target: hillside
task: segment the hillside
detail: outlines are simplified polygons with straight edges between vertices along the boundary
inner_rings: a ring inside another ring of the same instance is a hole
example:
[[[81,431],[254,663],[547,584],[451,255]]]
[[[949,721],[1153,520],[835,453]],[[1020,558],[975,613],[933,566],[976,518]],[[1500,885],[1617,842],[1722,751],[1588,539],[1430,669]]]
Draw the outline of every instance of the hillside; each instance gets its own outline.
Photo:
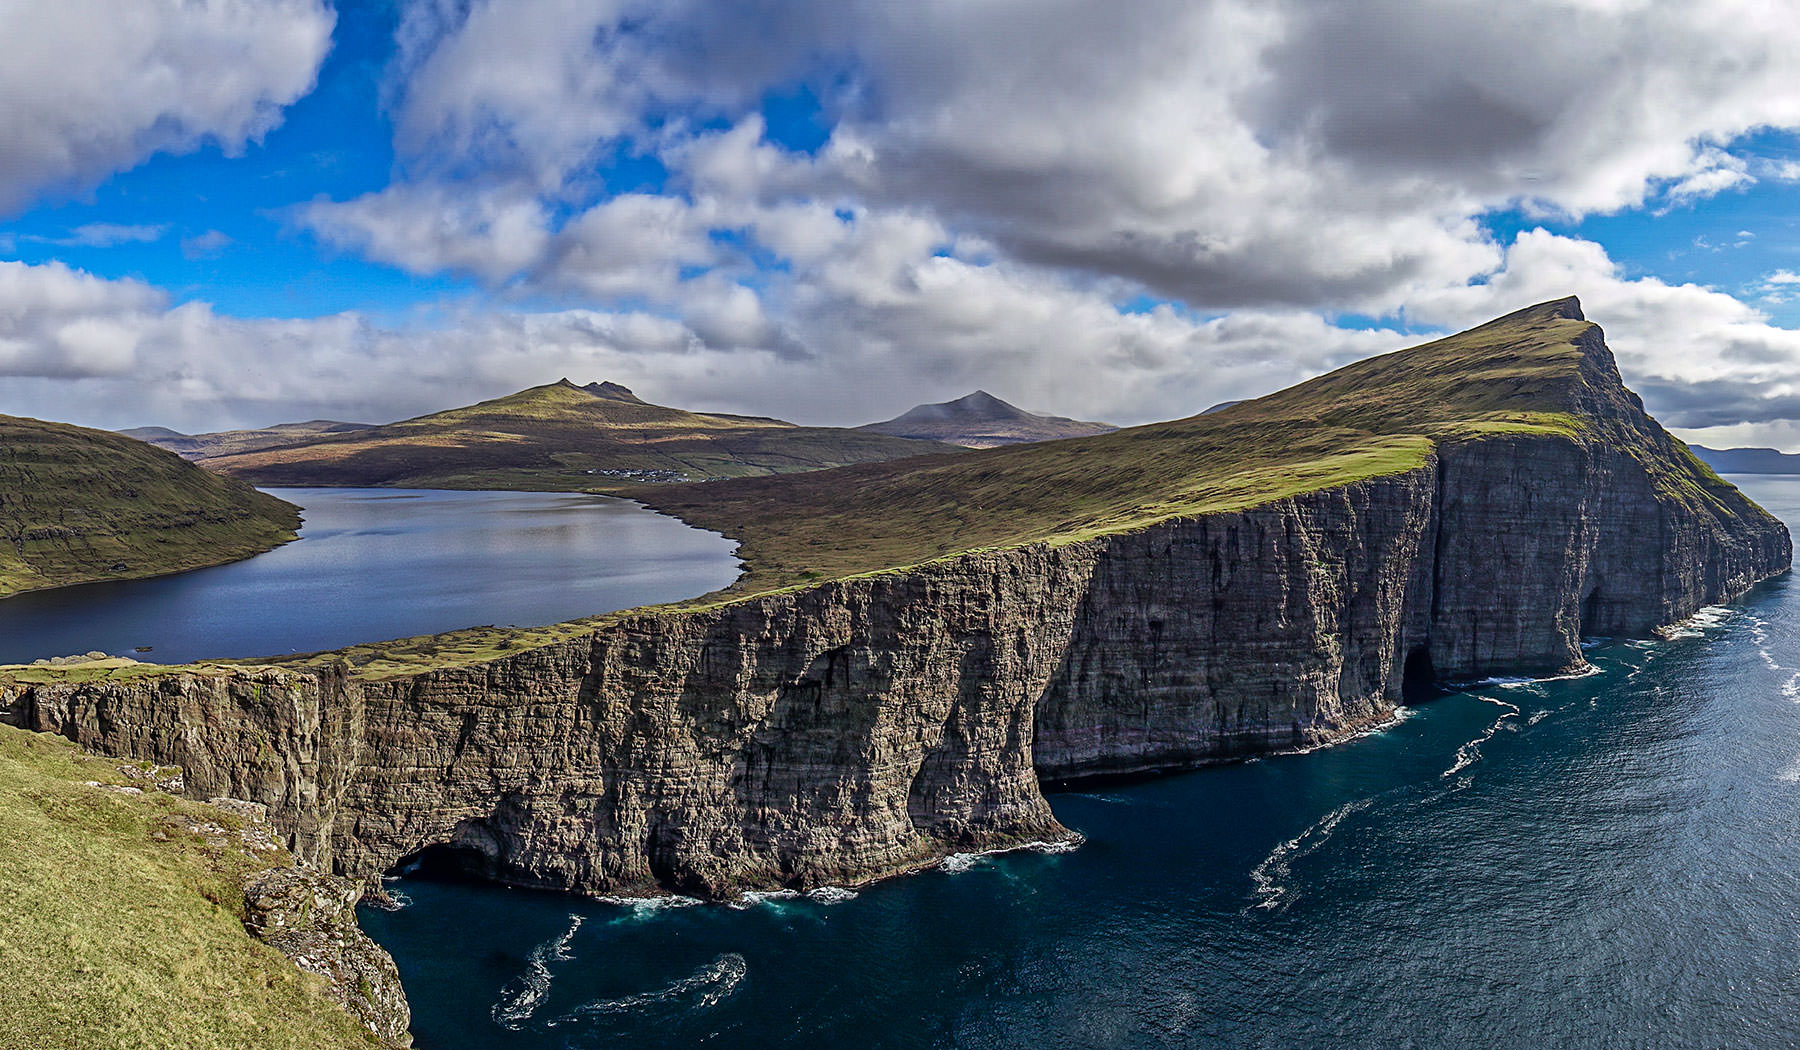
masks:
[[[690,412],[644,402],[624,387],[607,382],[576,386],[567,379],[485,402],[404,421],[256,451],[208,457],[202,461],[212,469],[265,484],[576,490],[610,488],[630,481],[659,482],[767,475],[892,459],[945,450],[944,445],[834,428],[806,427],[768,418]]]
[[[1076,840],[1048,805],[1041,786],[1072,778],[1139,774],[1333,743],[1383,723],[1435,686],[1502,675],[1551,675],[1584,665],[1585,638],[1645,638],[1790,567],[1788,530],[1704,467],[1652,420],[1623,384],[1601,335],[1571,299],[1540,305],[1458,335],[1370,360],[1215,414],[1093,437],[714,484],[639,486],[631,494],[738,537],[752,570],[729,594],[532,630],[486,628],[255,665],[0,668],[0,720],[70,737],[91,749],[186,765],[191,792],[250,791],[303,858],[363,880],[432,845],[467,874],[522,886],[599,895],[678,893],[730,900],[740,892],[855,885],[973,851]]]
[[[17,417],[0,416],[0,547],[0,595],[100,580],[148,577],[224,563],[265,551],[293,538],[300,523],[297,507],[195,466],[172,453],[117,434]]]
[[[155,791],[143,775],[126,776],[118,763],[85,756],[66,740],[0,725],[0,860],[0,975],[0,1048],[7,1050],[100,1047],[268,1048],[377,1047],[379,1042],[328,998],[323,983],[245,932],[245,883],[256,872],[287,862],[285,850],[233,848],[242,818]]]
[[[1683,499],[1716,504],[1716,492],[1740,496],[1658,428],[1659,446],[1643,448],[1635,436],[1614,434],[1598,398],[1628,398],[1598,332],[1571,298],[1532,306],[1457,335],[1358,362],[1271,395],[1182,419],[1069,441],[998,448],[958,457],[856,466],[809,475],[632,490],[631,496],[698,525],[737,537],[750,571],[737,589],[750,592],[924,562],[962,551],[1043,541],[1063,542],[1140,527],[1169,518],[1256,506],[1287,496],[1420,467],[1441,443],[1488,435],[1537,434],[1596,440],[1615,438]],[[1602,353],[1609,376],[1591,375]]]
[[[919,405],[896,418],[855,428],[865,432],[942,442],[976,448],[1096,435],[1119,429],[1109,424],[1089,422],[1028,412],[978,389],[973,393],[952,401]]]
[[[326,420],[315,420],[306,422],[278,424],[265,428],[196,434],[186,434],[162,427],[152,426],[123,430],[118,433],[173,451],[189,460],[199,460],[304,442],[323,435],[346,433],[366,429],[370,425]]]
[[[1800,454],[1787,453],[1771,448],[1748,448],[1714,449],[1699,445],[1689,445],[1690,451],[1717,473],[1776,474],[1800,474]]]

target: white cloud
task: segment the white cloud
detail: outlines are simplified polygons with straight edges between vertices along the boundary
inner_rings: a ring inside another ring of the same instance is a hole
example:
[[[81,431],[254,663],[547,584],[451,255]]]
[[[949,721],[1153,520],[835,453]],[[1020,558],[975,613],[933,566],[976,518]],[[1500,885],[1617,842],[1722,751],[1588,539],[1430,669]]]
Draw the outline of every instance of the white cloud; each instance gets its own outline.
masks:
[[[1743,425],[1765,426],[1779,420],[1800,419],[1800,331],[1778,327],[1764,314],[1729,295],[1694,284],[1670,284],[1654,278],[1627,279],[1601,245],[1535,230],[1521,233],[1507,252],[1505,264],[1484,283],[1415,297],[1408,310],[1413,319],[1450,328],[1467,327],[1519,306],[1577,293],[1589,318],[1602,324],[1627,383],[1642,394],[1650,411],[1668,426],[1691,429]]]
[[[1257,394],[1401,341],[1395,333],[1339,331],[1311,314],[1243,312],[1201,323],[1166,307],[1144,314],[1119,314],[1102,295],[1062,285],[1032,271],[928,256],[908,263],[877,262],[845,277],[805,313],[778,323],[763,314],[759,299],[733,283],[700,281],[690,291],[687,323],[646,313],[579,310],[525,313],[446,308],[393,325],[356,314],[294,320],[229,318],[198,302],[172,307],[166,295],[140,282],[104,280],[57,264],[0,263],[0,410],[110,427],[155,423],[186,429],[213,429],[315,416],[380,421],[461,404],[562,377],[621,381],[645,396],[688,407],[786,416],[808,422],[854,424],[894,415],[917,402],[959,396],[978,385],[1037,409],[1130,423],[1190,414],[1219,401]],[[886,231],[852,232],[859,252],[881,259]],[[801,349],[849,331],[859,334],[818,354]]]
[[[405,182],[382,194],[314,208],[306,218],[327,238],[422,272],[448,270],[605,296],[611,281],[592,282],[592,257],[559,251],[552,214],[596,195],[596,162],[624,143],[656,150],[689,195],[710,198],[719,214],[795,200],[927,216],[960,237],[978,236],[1019,263],[1131,281],[1199,308],[1295,306],[1385,312],[1412,294],[1486,273],[1499,258],[1473,217],[1511,203],[1567,214],[1686,203],[1755,181],[1756,172],[1723,145],[1754,127],[1800,125],[1800,23],[1752,0],[1709,6],[1529,0],[1516,4],[1212,0],[1158,0],[1104,9],[1079,1],[902,5],[870,0],[726,6],[689,1],[580,3],[569,0],[418,2],[409,8],[393,93]],[[459,214],[448,223],[469,236],[424,238],[398,250],[380,232],[397,222],[412,228],[415,187],[454,183],[461,193],[541,201],[544,239],[535,258]],[[818,158],[798,158],[764,142],[755,106],[765,92],[812,77],[835,131]],[[722,134],[690,119],[722,116],[732,123]]]
[[[216,229],[209,229],[203,233],[183,238],[179,246],[184,257],[192,260],[216,257],[221,254],[234,242],[232,237]]]
[[[213,141],[231,153],[256,140],[279,121],[280,109],[308,92],[328,47],[335,15],[321,0],[208,0],[179,3],[118,3],[107,0],[58,0],[54,3],[0,2],[0,41],[5,41],[6,59],[0,69],[0,143],[0,214],[18,209],[41,193],[78,191],[159,151],[183,152]]]
[[[92,247],[109,247],[127,243],[147,243],[161,239],[169,231],[166,225],[91,223],[75,227],[67,238],[59,239],[54,242],[60,245]]]

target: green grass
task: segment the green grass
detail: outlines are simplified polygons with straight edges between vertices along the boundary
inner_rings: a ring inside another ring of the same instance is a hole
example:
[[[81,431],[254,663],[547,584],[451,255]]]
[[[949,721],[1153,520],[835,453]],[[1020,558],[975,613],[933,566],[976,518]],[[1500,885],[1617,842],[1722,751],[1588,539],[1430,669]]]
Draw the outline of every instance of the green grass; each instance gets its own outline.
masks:
[[[749,571],[732,590],[747,594],[932,561],[970,550],[1038,542],[1065,543],[1181,517],[1236,510],[1311,491],[1419,468],[1441,442],[1503,436],[1582,437],[1588,424],[1580,339],[1594,328],[1564,302],[1542,304],[1456,336],[1359,362],[1267,397],[1213,413],[1091,437],[994,449],[970,454],[849,467],[820,473],[692,485],[629,488],[625,494],[695,524],[737,538]]]
[[[1653,424],[1647,431],[1612,367],[1595,326],[1581,319],[1573,299],[1531,307],[1464,333],[1356,363],[1258,400],[1199,416],[1083,438],[851,465],[829,470],[681,485],[612,486],[612,490],[739,540],[747,572],[727,591],[634,614],[699,609],[833,580],[895,571],[977,550],[1075,542],[1185,517],[1240,510],[1296,495],[1421,468],[1446,443],[1526,437],[1602,445],[1639,458],[1663,497],[1702,511],[1736,513],[1742,497]],[[469,666],[581,636],[622,613],[529,630],[482,628],[277,660],[284,665],[347,662],[363,676],[383,677],[442,667]],[[569,398],[594,396],[572,389],[552,391],[552,409],[524,396],[520,413],[548,412]],[[669,412],[639,403],[622,413]]]
[[[1730,488],[1664,434],[1619,429],[1635,412],[1598,342],[1598,333],[1567,300],[1538,305],[1461,334],[1354,364],[1260,399],[1205,415],[1084,438],[844,467],[826,471],[688,485],[625,486],[620,493],[737,539],[748,571],[727,591],[665,608],[694,609],[839,579],[893,571],[973,551],[1034,543],[1065,544],[1184,517],[1244,509],[1290,496],[1420,468],[1446,442],[1526,437],[1609,444],[1639,457],[1661,488],[1695,504],[1714,503]],[[399,675],[432,667],[465,666],[578,636],[613,618],[601,617],[527,631],[485,629],[368,645],[310,658],[314,662],[345,659],[367,676]]]
[[[374,1046],[374,1039],[322,993],[323,982],[244,932],[242,884],[250,874],[287,861],[285,854],[266,852],[254,859],[236,842],[239,819],[153,790],[137,795],[105,791],[86,783],[144,785],[118,772],[119,760],[90,758],[63,739],[0,726],[0,886],[0,1015],[0,1050],[175,1048],[203,1050]],[[191,830],[192,821],[212,822],[231,832],[224,847]]]
[[[172,453],[119,435],[56,423],[0,415],[0,595],[98,580],[149,577],[218,564],[257,554],[294,538],[299,522],[298,509],[237,481],[200,469]]]
[[[624,483],[599,471],[653,471],[691,480],[753,476],[818,469],[948,450],[950,446],[837,428],[805,427],[765,418],[687,412],[643,402],[622,388],[595,384],[580,388],[563,381],[474,405],[350,433],[325,435],[271,448],[202,460],[211,468],[266,484],[605,491]]]

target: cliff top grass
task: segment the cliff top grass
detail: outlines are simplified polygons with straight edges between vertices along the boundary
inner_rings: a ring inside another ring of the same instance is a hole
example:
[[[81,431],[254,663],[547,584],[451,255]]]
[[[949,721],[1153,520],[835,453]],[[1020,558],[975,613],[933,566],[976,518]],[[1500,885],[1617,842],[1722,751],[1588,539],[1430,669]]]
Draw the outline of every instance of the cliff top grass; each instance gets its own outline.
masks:
[[[63,424],[0,415],[0,597],[25,591],[100,580],[155,576],[238,560],[292,539],[300,522],[297,508],[235,480],[200,469],[175,454],[120,435]]]
[[[61,738],[0,725],[0,886],[0,975],[0,1050],[52,1050],[56,1048],[266,1048],[373,1047],[376,1041],[322,993],[323,982],[244,932],[242,885],[250,874],[289,861],[284,852],[267,850],[258,860],[194,828],[207,824],[224,828],[234,843],[241,819],[152,789],[134,793],[96,785],[142,789],[146,781],[121,772],[129,762],[91,757]]]
[[[1185,419],[1081,438],[838,468],[829,471],[688,485],[633,486],[621,493],[737,540],[748,571],[729,590],[674,607],[691,609],[821,582],[908,567],[967,552],[1033,543],[1069,543],[1178,518],[1244,509],[1299,494],[1420,468],[1441,443],[1512,436],[1639,443],[1641,435],[1612,433],[1605,417],[1630,401],[1597,331],[1572,298],[1535,305],[1462,333],[1352,364],[1265,397]],[[367,675],[401,674],[427,667],[467,665],[572,637],[612,619],[601,617],[528,631],[479,630],[360,646],[338,653]],[[1631,448],[1669,495],[1719,505],[1717,493],[1731,488],[1665,436],[1669,448]]]
[[[1266,397],[1193,417],[1090,437],[988,450],[967,455],[855,466],[815,474],[628,490],[638,501],[738,539],[748,570],[731,593],[749,594],[931,561],[974,549],[1072,542],[1177,518],[1252,507],[1286,497],[1419,468],[1439,442],[1502,435],[1577,436],[1584,428],[1581,338],[1592,329],[1573,298],[1534,306],[1463,333],[1353,364]]]
[[[1441,443],[1513,436],[1613,442],[1641,460],[1667,498],[1719,508],[1727,485],[1665,434],[1643,448],[1643,433],[1618,431],[1617,409],[1631,402],[1598,335],[1571,297],[1527,308],[1465,332],[1356,363],[1259,399],[1189,418],[1066,440],[859,464],[821,471],[683,485],[636,485],[611,490],[738,540],[747,572],[728,590],[663,609],[696,609],[820,582],[901,569],[972,551],[1037,543],[1064,544],[1204,514],[1242,510],[1288,497],[1421,468]],[[575,637],[625,614],[612,614],[532,630],[481,628],[272,661],[286,665],[347,661],[363,676],[380,677],[439,667],[468,666]],[[598,395],[591,388],[558,387],[546,398],[520,395],[502,401],[525,416]],[[621,421],[672,411],[614,397]],[[786,426],[772,421],[751,421],[767,430]]]
[[[946,445],[839,428],[801,426],[770,418],[692,412],[646,403],[616,383],[592,383],[581,387],[564,380],[495,399],[395,423],[347,432],[308,435],[299,440],[247,452],[202,458],[207,467],[265,484],[601,491],[636,480],[672,481],[769,475],[947,451]]]

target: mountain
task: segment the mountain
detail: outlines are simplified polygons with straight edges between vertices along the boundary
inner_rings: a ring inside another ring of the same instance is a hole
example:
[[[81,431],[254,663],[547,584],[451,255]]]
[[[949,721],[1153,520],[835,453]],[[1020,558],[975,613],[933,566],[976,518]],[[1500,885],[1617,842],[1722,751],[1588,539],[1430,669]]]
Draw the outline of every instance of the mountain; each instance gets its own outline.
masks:
[[[945,445],[836,428],[800,426],[770,418],[692,412],[647,403],[619,384],[595,382],[579,387],[566,379],[477,404],[395,423],[318,436],[262,449],[201,457],[206,467],[263,484],[566,489],[600,488],[632,481],[663,482],[772,474],[891,459],[947,450]]]
[[[1367,359],[1259,399],[1209,409],[1193,417],[1054,444],[1008,446],[961,458],[865,465],[818,474],[676,487],[633,495],[705,527],[727,529],[754,570],[740,589],[917,564],[975,549],[1072,540],[1138,528],[1169,518],[1260,505],[1311,491],[1430,466],[1449,448],[1472,439],[1539,440],[1550,448],[1607,441],[1631,456],[1665,488],[1711,513],[1748,503],[1645,415],[1623,386],[1597,327],[1583,320],[1573,299],[1531,308],[1436,342]],[[1605,408],[1605,423],[1586,422]]]
[[[942,442],[977,448],[1095,435],[1119,429],[1109,424],[1079,421],[1062,417],[1035,414],[1018,408],[984,391],[979,390],[953,401],[920,405],[893,419],[855,428],[866,432]]]
[[[239,482],[196,467],[172,453],[118,434],[23,418],[0,416],[0,538],[0,595],[99,580],[148,577],[224,563],[265,551],[293,538],[300,523],[298,508]]]
[[[326,420],[314,420],[306,422],[278,424],[266,428],[230,431],[191,435],[156,426],[141,427],[118,431],[125,435],[175,452],[191,461],[248,452],[302,442],[324,435],[344,433],[367,429],[370,425]]]
[[[455,632],[266,664],[167,667],[102,682],[51,667],[0,679],[0,721],[65,735],[95,750],[188,765],[190,793],[249,792],[305,861],[355,879],[370,879],[423,852],[483,879],[591,894],[734,896],[746,891],[853,885],[979,850],[1079,842],[1049,808],[1043,785],[1090,776],[1137,775],[1333,743],[1389,721],[1437,684],[1584,667],[1583,637],[1645,637],[1790,566],[1788,530],[1672,440],[1624,385],[1600,330],[1568,299],[1541,304],[1455,336],[1368,360],[1220,412],[1092,437],[702,484],[630,487],[629,495],[739,539],[750,573],[730,592],[546,628]]]
[[[1714,449],[1699,445],[1689,445],[1690,450],[1701,460],[1718,473],[1773,474],[1800,474],[1800,454],[1784,453],[1772,448],[1748,448]]]

